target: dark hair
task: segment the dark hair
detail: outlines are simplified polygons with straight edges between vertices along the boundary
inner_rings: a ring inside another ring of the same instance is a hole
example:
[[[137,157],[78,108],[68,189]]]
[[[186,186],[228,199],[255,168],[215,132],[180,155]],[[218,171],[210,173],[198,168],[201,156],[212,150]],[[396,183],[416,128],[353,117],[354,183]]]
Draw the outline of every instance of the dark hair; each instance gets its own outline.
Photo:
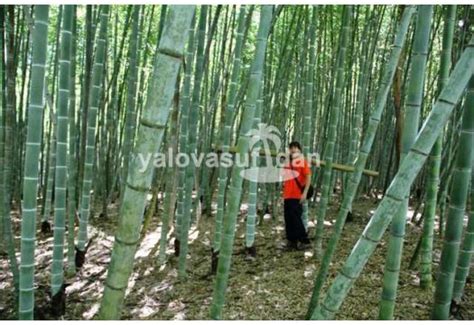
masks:
[[[289,143],[289,148],[291,148],[295,147],[299,149],[301,151],[302,151],[301,144],[297,141],[293,141]]]

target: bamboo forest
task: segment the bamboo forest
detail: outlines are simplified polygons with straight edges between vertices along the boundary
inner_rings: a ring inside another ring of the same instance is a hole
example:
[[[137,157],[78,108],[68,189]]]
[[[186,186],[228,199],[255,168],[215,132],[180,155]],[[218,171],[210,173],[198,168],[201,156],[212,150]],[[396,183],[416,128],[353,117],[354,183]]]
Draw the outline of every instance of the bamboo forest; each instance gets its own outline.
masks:
[[[270,5],[62,4],[1,5],[0,10],[0,101],[0,319],[5,320],[377,320],[474,320],[474,280],[472,274],[474,243],[474,5]]]

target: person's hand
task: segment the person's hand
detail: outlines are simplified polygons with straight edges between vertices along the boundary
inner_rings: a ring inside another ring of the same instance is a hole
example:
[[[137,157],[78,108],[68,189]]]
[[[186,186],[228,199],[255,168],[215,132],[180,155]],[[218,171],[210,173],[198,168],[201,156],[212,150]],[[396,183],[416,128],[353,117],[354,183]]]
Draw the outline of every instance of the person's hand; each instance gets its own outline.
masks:
[[[299,202],[301,203],[299,204],[304,204],[304,203],[306,200],[307,193],[303,193],[303,195],[301,197]]]

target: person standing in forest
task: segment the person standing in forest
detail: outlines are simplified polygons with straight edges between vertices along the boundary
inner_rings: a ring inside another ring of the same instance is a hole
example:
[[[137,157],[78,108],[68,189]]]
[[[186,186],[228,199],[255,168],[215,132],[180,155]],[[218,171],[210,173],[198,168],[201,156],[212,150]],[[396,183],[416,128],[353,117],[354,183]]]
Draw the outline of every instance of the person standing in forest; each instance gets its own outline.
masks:
[[[311,179],[311,172],[310,165],[303,157],[300,142],[294,141],[289,144],[289,162],[284,167],[284,181],[283,188],[284,210],[285,227],[287,240],[287,247],[289,250],[298,249],[302,250],[308,248],[310,243],[302,218],[303,209],[303,205],[307,197]]]

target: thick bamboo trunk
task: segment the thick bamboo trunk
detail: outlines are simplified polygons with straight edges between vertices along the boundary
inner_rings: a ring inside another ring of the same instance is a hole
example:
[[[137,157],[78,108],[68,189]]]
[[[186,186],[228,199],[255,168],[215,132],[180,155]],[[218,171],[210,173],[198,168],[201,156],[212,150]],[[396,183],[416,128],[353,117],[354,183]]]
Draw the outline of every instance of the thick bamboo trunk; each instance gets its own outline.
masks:
[[[415,141],[418,130],[422,104],[424,89],[429,40],[433,10],[433,6],[426,5],[422,5],[417,7],[418,13],[414,38],[414,44],[412,50],[412,63],[408,85],[408,92],[405,107],[405,117],[403,126],[402,141],[402,152],[401,159],[403,160],[409,151]],[[383,287],[379,309],[379,318],[387,320],[393,319],[398,283],[405,231],[406,219],[408,208],[410,189],[409,187],[405,195],[403,208],[399,210],[392,222],[391,226],[386,259],[384,270]]]
[[[427,184],[427,194],[425,211],[425,215],[423,223],[423,233],[420,246],[420,286],[425,289],[432,287],[432,263],[433,241],[434,226],[436,211],[439,186],[439,181],[441,165],[442,141],[442,133],[437,140],[431,153],[429,159],[429,168]],[[451,5],[445,7],[446,13],[445,26],[443,34],[443,46],[441,54],[439,79],[438,86],[438,92],[442,90],[449,75],[451,64],[451,56],[453,39],[455,12],[456,14],[456,5]]]
[[[51,275],[51,288],[53,308],[57,316],[62,315],[65,311],[60,307],[64,307],[64,301],[58,301],[58,295],[64,294],[64,241],[66,214],[66,196],[67,174],[67,151],[68,145],[67,141],[68,131],[68,111],[70,84],[70,78],[72,31],[74,7],[70,5],[63,6],[62,16],[61,41],[59,59],[59,81],[56,105],[57,133],[56,165],[55,170],[55,197],[54,222],[53,231],[54,231],[52,264]]]
[[[181,65],[188,30],[195,10],[194,6],[170,6],[162,36],[160,40],[155,60],[154,67],[147,93],[147,98],[143,111],[137,135],[137,144],[134,149],[134,157],[158,152],[161,146],[166,125],[175,89],[177,76]],[[136,158],[130,162],[127,181],[123,199],[120,209],[120,218],[116,234],[99,314],[100,319],[120,319],[125,291],[128,285],[128,280],[133,268],[135,252],[140,238],[140,231],[145,205],[146,197],[152,181],[153,165],[140,166],[140,159]],[[161,96],[155,96],[158,92]]]
[[[45,84],[45,69],[47,53],[48,20],[49,12],[49,6],[35,6],[34,27],[32,47],[32,65],[30,91],[30,97],[28,103],[28,114],[27,141],[25,159],[26,164],[24,169],[23,192],[21,234],[21,253],[20,276],[19,307],[19,318],[23,320],[32,320],[34,315],[34,288],[35,252],[36,230],[38,170],[40,153],[40,146],[42,126],[42,117],[45,104],[44,96]]]
[[[109,5],[102,5],[100,8],[100,24],[98,36],[96,43],[96,51],[92,69],[91,86],[92,84],[87,112],[86,146],[84,164],[84,177],[82,181],[82,186],[79,229],[77,238],[76,267],[82,267],[85,260],[86,246],[88,239],[87,227],[91,208],[91,191],[92,185],[96,143],[95,139],[97,116],[100,104],[100,100],[102,95],[104,66],[106,58],[106,52],[107,34],[109,14]]]
[[[471,77],[465,101],[459,140],[459,148],[455,158],[455,165],[453,175],[453,185],[450,191],[450,197],[451,199],[447,216],[445,234],[440,262],[432,312],[432,319],[449,319],[451,302],[453,295],[453,289],[455,280],[456,266],[458,261],[464,220],[464,216],[467,200],[472,163],[474,155],[474,77]],[[472,43],[471,43],[468,49],[472,49]],[[472,75],[474,68],[470,70]]]

